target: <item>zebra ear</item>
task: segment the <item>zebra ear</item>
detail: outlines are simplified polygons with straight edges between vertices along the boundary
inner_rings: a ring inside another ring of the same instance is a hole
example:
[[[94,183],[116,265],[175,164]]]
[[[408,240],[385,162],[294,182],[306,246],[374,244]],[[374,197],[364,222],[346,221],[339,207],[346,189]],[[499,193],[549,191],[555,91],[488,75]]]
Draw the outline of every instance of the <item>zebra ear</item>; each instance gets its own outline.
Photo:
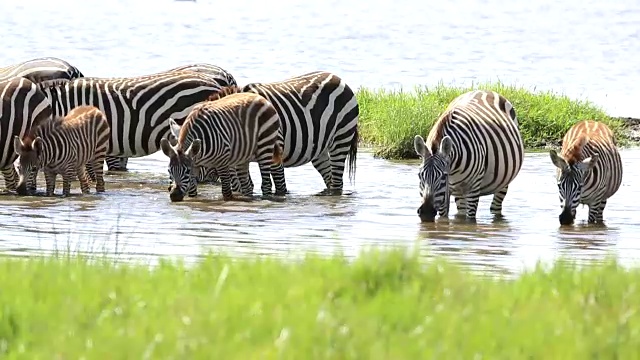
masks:
[[[453,145],[452,139],[448,136],[444,136],[440,143],[439,152],[443,154],[444,156],[449,157],[450,157],[452,151]]]
[[[37,155],[40,156],[42,149],[42,141],[41,137],[37,136],[33,141],[32,144],[33,149],[35,150]]]
[[[169,122],[171,133],[171,135],[177,139],[179,138],[180,130],[181,130],[181,126],[177,124],[177,123],[173,118],[169,118]]]
[[[425,143],[423,138],[419,135],[414,136],[414,148],[416,152],[420,157],[425,158],[431,155],[431,153]]]
[[[185,152],[185,155],[191,156],[192,158],[198,155],[201,149],[201,140],[196,138]]]
[[[567,168],[568,166],[567,162],[561,157],[559,156],[555,150],[551,149],[550,152],[550,156],[551,160],[556,167],[563,170]]]
[[[599,154],[595,154],[590,157],[585,159],[582,162],[582,166],[586,169],[584,170],[589,170],[593,169],[593,168],[598,161],[599,159]]]
[[[160,145],[161,149],[166,156],[170,158],[172,157],[172,156],[175,152],[170,143],[169,144],[169,140],[165,138],[162,138],[160,141]]]
[[[14,153],[20,156],[21,155],[22,141],[19,136],[15,135],[13,141],[14,139]]]

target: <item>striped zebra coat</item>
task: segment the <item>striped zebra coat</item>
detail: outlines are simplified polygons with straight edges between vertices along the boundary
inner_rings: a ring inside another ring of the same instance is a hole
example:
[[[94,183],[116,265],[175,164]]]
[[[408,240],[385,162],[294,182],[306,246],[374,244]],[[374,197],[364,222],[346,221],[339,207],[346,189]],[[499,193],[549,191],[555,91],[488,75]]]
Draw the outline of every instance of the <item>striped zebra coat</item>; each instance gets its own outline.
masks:
[[[253,159],[258,162],[262,178],[262,192],[264,197],[270,195],[272,190],[271,169],[281,163],[282,151],[282,142],[278,140],[280,125],[277,112],[269,101],[258,95],[250,93],[237,93],[237,86],[227,87],[204,102],[194,107],[177,135],[177,144],[173,147],[167,138],[162,139],[161,146],[164,153],[169,159],[169,173],[173,182],[170,188],[170,201],[183,201],[185,195],[197,196],[197,184],[195,177],[200,167],[213,168],[220,174],[222,185],[223,200],[232,200],[231,181],[229,171],[231,167],[246,168]],[[244,195],[250,196],[252,192],[247,187],[248,183],[244,180],[242,186]],[[283,188],[283,183],[275,186]],[[174,128],[178,125],[173,122]]]
[[[19,157],[20,169],[20,179],[17,189],[18,194],[27,195],[27,183],[34,169],[42,169],[45,176],[47,196],[52,196],[55,188],[55,179],[57,174],[61,174],[63,179],[63,196],[69,196],[71,183],[76,177],[80,180],[81,192],[85,194],[89,193],[89,182],[86,170],[87,163],[93,167],[97,178],[96,187],[96,192],[105,192],[102,166],[108,149],[108,143],[110,132],[109,125],[104,114],[94,106],[80,106],[75,108],[64,117],[54,117],[35,128],[32,133],[22,139],[18,136],[14,136],[14,150]]]
[[[155,75],[169,72],[188,71],[192,71],[208,77],[211,80],[215,82],[221,87],[237,85],[235,78],[229,72],[218,66],[205,63],[197,63],[177,67],[160,73],[156,73]],[[117,157],[107,156],[106,162],[109,171],[126,171],[127,169],[128,157]],[[200,177],[199,182],[209,182],[215,180],[212,176],[216,175],[215,172],[209,171],[202,171],[199,176]]]
[[[191,71],[171,72],[132,78],[83,78],[70,81],[60,80],[47,81],[39,84],[51,102],[55,116],[65,116],[75,107],[85,105],[95,106],[105,114],[110,126],[109,149],[108,156],[117,157],[139,157],[152,154],[160,150],[160,140],[169,134],[169,117],[182,122],[196,104],[205,100],[213,93],[219,90],[220,86],[208,77]]]
[[[479,197],[494,194],[490,210],[494,214],[501,214],[503,201],[507,193],[510,182],[517,176],[523,163],[524,149],[515,110],[510,102],[498,93],[491,91],[476,90],[462,94],[453,100],[434,124],[425,142],[421,135],[416,135],[414,141],[415,151],[423,160],[418,172],[420,193],[422,203],[418,210],[418,214],[423,222],[433,222],[437,213],[442,217],[448,216],[451,195],[454,196],[459,215],[465,214],[470,219],[475,219]]]
[[[33,59],[20,63],[8,66],[0,69],[0,81],[9,79],[15,77],[24,77],[35,83],[48,80],[63,79],[72,79],[84,77],[78,68],[61,59],[53,57],[34,58]]]
[[[22,137],[30,132],[32,127],[37,126],[51,117],[52,111],[50,104],[44,93],[40,91],[36,84],[23,77],[14,77],[0,82],[0,93],[2,97],[2,105],[0,109],[0,171],[4,178],[6,188],[10,190],[16,190],[18,178],[14,163],[17,158],[14,148],[14,136]]]
[[[337,195],[342,193],[344,168],[348,162],[349,179],[353,180],[355,174],[358,139],[358,126],[359,108],[356,97],[351,88],[338,76],[328,72],[316,71],[279,82],[265,83],[251,83],[244,86],[240,91],[258,94],[270,101],[278,113],[281,125],[280,137],[284,143],[283,166],[277,167],[273,173],[273,178],[276,183],[285,183],[284,167],[297,167],[311,162],[322,177],[327,188],[319,194]],[[237,169],[238,178],[234,180],[234,191],[239,189],[239,179],[249,179],[248,168]],[[211,174],[211,169],[200,169]]]
[[[621,185],[623,172],[621,157],[618,151],[613,132],[605,123],[589,120],[584,120],[573,125],[563,137],[562,148],[560,156],[555,150],[550,150],[551,161],[556,167],[556,174],[562,211],[558,218],[562,225],[569,225],[574,222],[578,204],[585,204],[589,206],[588,223],[603,223],[603,212],[608,199],[617,192]]]

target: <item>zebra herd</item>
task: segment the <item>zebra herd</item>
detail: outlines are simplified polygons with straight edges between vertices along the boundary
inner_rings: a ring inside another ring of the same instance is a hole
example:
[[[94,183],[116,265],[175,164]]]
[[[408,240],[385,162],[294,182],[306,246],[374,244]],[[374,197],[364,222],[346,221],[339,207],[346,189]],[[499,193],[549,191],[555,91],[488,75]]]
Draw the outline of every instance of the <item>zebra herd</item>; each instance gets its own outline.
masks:
[[[250,196],[254,188],[249,172],[249,162],[257,162],[260,170],[262,196],[271,196],[274,183],[276,196],[288,194],[283,168],[312,163],[327,187],[320,195],[341,195],[343,188],[343,175],[347,167],[350,181],[354,179],[359,138],[358,131],[359,107],[354,91],[337,75],[322,70],[271,83],[250,83],[240,87],[229,72],[215,65],[191,64],[157,73],[125,78],[88,77],[64,60],[47,56],[0,69],[1,110],[0,115],[0,168],[7,188],[25,196],[35,191],[37,172],[44,171],[47,195],[53,195],[56,174],[63,176],[63,195],[69,195],[71,181],[78,177],[82,193],[89,193],[89,180],[96,182],[96,193],[105,191],[103,172],[105,162],[109,171],[126,171],[128,158],[146,156],[161,150],[167,156],[170,179],[169,197],[172,202],[197,195],[197,184],[220,180],[224,200],[231,200],[235,191]],[[422,160],[418,173],[421,202],[417,212],[422,222],[433,222],[437,215],[448,217],[451,195],[460,214],[474,220],[480,196],[493,195],[490,211],[499,216],[510,184],[520,172],[524,158],[524,148],[514,107],[505,97],[493,91],[475,90],[456,97],[435,122],[426,139],[417,134],[414,140],[415,150]],[[562,212],[559,218],[561,224],[573,224],[578,203],[589,205],[589,222],[601,222],[606,201],[621,187],[622,165],[612,131],[602,123],[586,120],[574,125],[565,135],[561,153],[550,150],[551,159],[556,168]]]

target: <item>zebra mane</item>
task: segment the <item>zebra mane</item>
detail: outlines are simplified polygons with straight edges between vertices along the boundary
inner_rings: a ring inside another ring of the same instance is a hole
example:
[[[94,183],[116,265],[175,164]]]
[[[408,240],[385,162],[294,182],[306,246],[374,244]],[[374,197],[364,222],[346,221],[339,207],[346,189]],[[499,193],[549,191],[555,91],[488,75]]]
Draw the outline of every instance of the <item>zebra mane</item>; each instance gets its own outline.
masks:
[[[221,89],[216,92],[212,93],[207,99],[206,101],[213,101],[218,100],[226,96],[237,93],[241,92],[238,86],[236,85],[229,85],[231,86],[226,86],[221,88]]]
[[[61,87],[71,82],[73,80],[65,79],[53,79],[49,80],[44,80],[40,82],[38,82],[38,86],[42,89],[47,89],[55,87]]]
[[[565,160],[569,165],[573,165],[583,160],[582,157],[582,151],[589,139],[588,135],[584,134],[580,134],[577,138],[573,139],[571,143],[568,144],[563,152],[563,156]]]
[[[431,146],[431,153],[435,154],[438,152],[440,144],[445,135],[445,131],[450,122],[452,113],[451,111],[445,111],[436,121],[433,126],[432,130],[433,134],[430,146]]]

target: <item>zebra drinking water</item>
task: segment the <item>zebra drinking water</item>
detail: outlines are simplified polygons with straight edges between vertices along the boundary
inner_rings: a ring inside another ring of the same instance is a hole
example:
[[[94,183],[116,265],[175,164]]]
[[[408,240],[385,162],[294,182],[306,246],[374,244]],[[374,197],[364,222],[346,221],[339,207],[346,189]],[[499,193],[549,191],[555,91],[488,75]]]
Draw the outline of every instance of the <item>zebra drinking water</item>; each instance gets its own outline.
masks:
[[[438,212],[441,217],[448,216],[451,194],[455,197],[458,214],[466,213],[467,218],[475,220],[479,197],[494,194],[490,209],[493,214],[501,214],[503,201],[507,193],[509,184],[518,174],[522,165],[524,154],[523,142],[519,131],[516,113],[511,103],[504,97],[494,91],[475,90],[460,95],[452,101],[434,124],[425,142],[421,135],[416,135],[414,141],[415,152],[423,159],[418,173],[420,193],[422,203],[417,212],[423,222],[433,222]]]
[[[559,194],[562,210],[559,219],[561,225],[569,225],[574,223],[578,204],[585,204],[589,206],[588,223],[603,223],[603,212],[608,199],[615,194],[621,185],[623,170],[621,158],[616,145],[614,134],[606,124],[590,120],[584,120],[573,125],[563,137],[561,155],[554,150],[550,150],[550,156],[552,163],[557,167],[556,171]]]
[[[52,109],[46,96],[32,81],[22,77],[13,77],[0,82],[0,92],[2,99],[0,110],[0,171],[4,178],[6,189],[15,190],[18,180],[18,176],[14,164],[17,156],[14,150],[14,136],[22,137],[34,127],[50,118],[52,114]]]
[[[70,111],[65,117],[54,117],[35,128],[32,133],[22,139],[18,135],[14,136],[14,150],[19,157],[20,169],[20,179],[17,189],[18,194],[26,196],[31,174],[35,173],[33,169],[40,169],[44,172],[46,184],[46,196],[52,196],[55,188],[55,179],[58,174],[62,174],[63,182],[63,196],[69,196],[71,182],[77,176],[80,182],[81,190],[83,194],[89,193],[89,181],[86,169],[88,163],[93,169],[96,176],[96,192],[105,192],[105,185],[103,175],[103,165],[109,144],[110,128],[104,113],[94,106],[79,106]]]
[[[177,143],[174,147],[166,137],[161,140],[162,150],[169,159],[169,172],[173,183],[170,189],[170,201],[183,201],[185,195],[197,196],[197,183],[194,176],[200,167],[215,168],[221,177],[223,200],[232,200],[231,182],[229,169],[235,167],[244,168],[252,160],[258,162],[262,178],[262,193],[264,197],[272,193],[271,170],[282,161],[282,142],[278,140],[280,125],[277,112],[269,101],[259,95],[251,93],[238,93],[237,86],[230,86],[215,94],[207,101],[195,106],[178,132],[173,134],[177,139]],[[244,195],[250,196],[253,190],[247,187],[248,183],[243,178],[242,189]],[[284,188],[284,184],[275,183],[278,190]],[[171,120],[172,129],[178,128],[177,124]]]

